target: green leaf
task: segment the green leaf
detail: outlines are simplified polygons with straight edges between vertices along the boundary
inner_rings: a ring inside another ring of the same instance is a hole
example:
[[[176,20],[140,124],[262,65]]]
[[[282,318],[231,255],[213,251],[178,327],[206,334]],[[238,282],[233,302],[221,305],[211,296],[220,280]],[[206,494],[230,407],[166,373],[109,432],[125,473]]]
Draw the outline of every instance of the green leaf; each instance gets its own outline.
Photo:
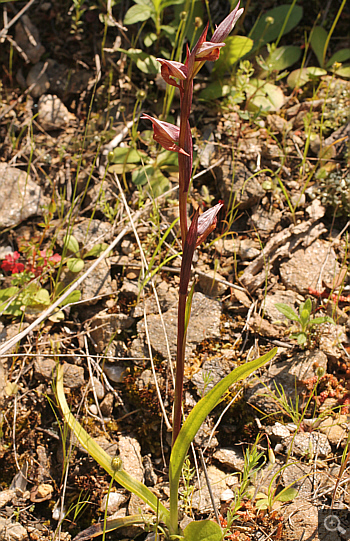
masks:
[[[55,323],[57,323],[64,320],[65,319],[65,315],[64,314],[61,310],[57,309],[47,318],[52,322]]]
[[[254,48],[258,48],[267,43],[275,41],[279,36],[283,28],[283,35],[291,31],[296,26],[297,26],[301,19],[303,14],[303,9],[299,6],[294,6],[289,14],[291,6],[287,4],[282,5],[270,10],[260,17],[257,23],[250,34],[250,38],[254,39]],[[266,22],[267,18],[273,18],[273,23]],[[284,24],[288,16],[288,19],[285,25]]]
[[[74,303],[80,301],[81,297],[81,291],[77,290],[74,290],[73,292],[69,294],[67,298],[63,300],[60,304],[60,306],[64,306],[68,304]]]
[[[345,48],[340,50],[333,54],[329,61],[327,62],[326,66],[327,68],[331,68],[335,62],[342,63],[350,59],[350,48]]]
[[[330,317],[328,316],[324,316],[322,317],[318,317],[313,319],[309,321],[308,325],[311,326],[317,325],[319,324],[328,323],[335,324],[334,320]]]
[[[173,446],[170,458],[169,470],[170,482],[170,504],[172,507],[172,502],[177,501],[179,482],[184,461],[190,445],[199,429],[209,413],[217,406],[220,401],[222,396],[231,385],[246,378],[253,372],[271,360],[277,352],[277,348],[275,348],[261,357],[236,368],[228,375],[216,384],[196,405],[191,411],[182,427],[178,436]]]
[[[92,257],[97,258],[107,249],[109,245],[105,243],[96,243],[98,244],[94,245],[92,249],[87,252],[84,256],[84,258]]]
[[[350,78],[350,65],[345,65],[335,70],[334,71],[335,74],[341,77],[348,78]]]
[[[108,158],[110,163],[115,164],[113,163],[122,164],[126,163],[131,164],[137,164],[142,162],[142,158],[147,158],[147,153],[133,149],[129,147],[116,147],[113,151],[109,153]]]
[[[148,20],[154,14],[154,10],[147,6],[143,5],[138,5],[136,4],[129,8],[125,16],[123,21],[124,25],[129,25],[136,24],[140,22]]]
[[[310,299],[308,298],[305,302],[300,304],[299,307],[299,312],[302,322],[303,322],[308,319],[311,313],[312,309],[312,304]],[[303,315],[302,315],[305,310],[307,312]]]
[[[274,499],[275,501],[284,502],[292,501],[298,494],[298,490],[294,488],[290,487],[289,488],[287,487],[278,494]]]
[[[138,164],[119,163],[121,164],[113,164],[108,167],[108,172],[112,173],[116,173],[117,175],[121,175],[132,171],[139,167],[139,164]]]
[[[301,50],[299,46],[283,46],[276,49],[270,54],[266,60],[266,64],[267,64],[270,70],[278,71],[282,71],[289,67],[298,61],[301,55]]]
[[[302,333],[298,333],[297,337],[296,335],[297,341],[297,343],[301,346],[302,346],[306,343],[307,339],[307,337],[305,333],[301,332]]]
[[[33,301],[38,304],[46,305],[50,305],[50,297],[49,292],[45,289],[41,288],[43,289],[39,289],[36,293],[35,292],[32,296]]]
[[[310,39],[310,43],[313,50],[316,56],[320,66],[323,67],[323,57],[324,49],[327,39],[328,34],[323,27],[316,26],[313,30]]]
[[[70,271],[74,273],[77,273],[81,271],[84,267],[84,262],[82,259],[78,258],[70,258],[67,262],[67,266]]]
[[[157,34],[153,32],[147,33],[144,39],[144,43],[145,47],[150,47],[154,44],[153,43],[157,41]]]
[[[129,56],[136,64],[139,69],[144,73],[152,75],[155,75],[160,72],[160,65],[156,58],[152,55],[149,55],[140,49],[135,49],[131,48],[127,50],[125,49],[119,48],[118,51],[123,52]]]
[[[209,84],[199,93],[199,98],[203,100],[209,100],[209,101],[221,98],[227,95],[231,92],[231,86],[223,81],[217,80]]]
[[[107,520],[105,524],[104,521],[99,522],[92,525],[78,534],[74,539],[74,541],[88,541],[93,538],[123,527],[128,527],[138,525],[138,524],[143,525],[150,523],[153,519],[152,515],[143,514],[141,515],[132,515],[124,517],[120,517],[113,519]]]
[[[299,322],[299,318],[296,312],[289,306],[283,303],[275,303],[275,306],[277,310],[290,320]]]
[[[268,498],[261,498],[263,499],[259,499],[256,504],[256,508],[259,510],[263,510],[268,508],[269,502]]]
[[[153,174],[150,179],[150,184],[152,191],[153,197],[155,198],[163,194],[170,189],[170,184],[168,178],[163,175],[159,168],[156,168]]]
[[[194,521],[189,523],[184,530],[184,537],[185,541],[221,541],[223,533],[219,525],[213,521],[207,520],[201,520],[199,521]]]
[[[16,296],[6,308],[6,306],[10,298],[17,295],[19,291],[19,288],[13,286],[5,289],[0,290],[0,314],[8,315],[18,317],[23,315],[23,310],[21,310],[22,304],[23,304],[22,299],[22,295]]]
[[[72,235],[66,235],[64,239],[64,245],[67,249],[73,253],[77,253],[79,250],[79,244],[76,238]]]
[[[287,79],[287,83],[289,87],[293,89],[297,87],[301,87],[303,86],[315,77],[319,77],[327,74],[327,71],[325,69],[316,67],[309,67],[295,70],[290,73]]]
[[[232,65],[244,56],[249,52],[250,52],[253,46],[253,42],[250,38],[243,36],[231,36],[226,39],[225,43],[226,43],[225,47],[221,51],[219,59],[215,62],[213,70],[213,74],[222,74],[226,71],[232,71]]]
[[[86,449],[89,454],[115,481],[128,490],[138,496],[157,514],[157,518],[169,525],[169,512],[153,493],[144,485],[135,479],[124,470],[115,471],[112,466],[113,459],[84,429],[71,413],[65,397],[63,383],[63,365],[57,365],[57,375],[56,392],[58,401],[65,421],[73,432],[80,443]]]
[[[146,166],[138,169],[132,172],[132,181],[135,185],[140,186],[147,184],[147,183],[150,178],[154,173],[154,167],[150,165]]]

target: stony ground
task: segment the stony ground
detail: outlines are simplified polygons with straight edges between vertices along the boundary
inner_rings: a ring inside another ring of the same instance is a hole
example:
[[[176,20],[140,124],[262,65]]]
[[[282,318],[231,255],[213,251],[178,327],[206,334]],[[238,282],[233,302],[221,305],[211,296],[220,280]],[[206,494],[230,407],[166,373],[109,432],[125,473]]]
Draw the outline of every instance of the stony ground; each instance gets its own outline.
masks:
[[[124,28],[109,26],[102,56],[103,26],[98,18],[106,6],[84,11],[82,31],[73,26],[73,15],[55,2],[30,2],[27,10],[12,26],[0,28],[3,80],[0,84],[0,217],[1,303],[0,336],[0,485],[0,538],[12,540],[70,539],[103,517],[110,480],[64,427],[55,389],[56,365],[63,362],[65,391],[71,409],[84,426],[111,455],[120,455],[126,470],[150,487],[165,504],[169,495],[167,468],[171,439],[158,399],[155,377],[168,419],[173,401],[172,373],[176,350],[177,293],[181,260],[177,223],[177,167],[168,163],[157,185],[136,186],[125,163],[108,164],[108,154],[133,143],[135,124],[139,147],[145,159],[157,149],[147,137],[148,126],[133,115],[133,111],[160,115],[164,91],[116,49],[130,46]],[[349,81],[330,74],[294,92],[282,81],[283,105],[274,111],[254,117],[243,106],[226,102],[204,103],[195,97],[192,118],[197,154],[196,169],[188,205],[189,217],[197,207],[225,201],[216,231],[196,254],[193,269],[195,289],[187,341],[185,413],[233,368],[278,346],[278,353],[267,368],[231,391],[198,432],[194,446],[203,452],[216,506],[224,527],[226,515],[246,480],[248,486],[227,539],[258,540],[345,539],[341,530],[317,534],[319,510],[343,509],[342,528],[350,529],[346,516],[349,506],[348,444],[350,391],[349,246]],[[199,465],[183,508],[188,517],[215,517],[203,471]],[[278,311],[275,304],[282,303],[295,310],[308,299],[312,300],[311,318],[333,318],[305,328],[306,343],[299,343],[301,326]],[[141,502],[117,486],[108,501],[108,515],[122,516],[137,512]],[[39,319],[77,278],[82,279],[67,302]],[[109,539],[145,539],[143,531],[132,529],[110,535]],[[4,5],[4,21],[10,20],[26,5],[20,2]],[[297,488],[290,502],[280,502],[277,493],[285,487]],[[258,456],[255,468],[247,472],[247,457]],[[270,497],[268,510],[259,510],[259,500]],[[114,242],[113,249],[96,264],[98,256]],[[170,113],[179,113],[176,96]]]

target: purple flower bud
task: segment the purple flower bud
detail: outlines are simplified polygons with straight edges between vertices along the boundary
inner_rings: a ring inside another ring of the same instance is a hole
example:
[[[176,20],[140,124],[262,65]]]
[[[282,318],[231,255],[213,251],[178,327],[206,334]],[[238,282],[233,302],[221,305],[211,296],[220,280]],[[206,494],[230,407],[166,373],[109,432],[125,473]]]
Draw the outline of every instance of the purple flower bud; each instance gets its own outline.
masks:
[[[221,23],[216,29],[210,41],[213,43],[223,42],[231,32],[240,16],[241,16],[244,10],[243,8],[239,9],[238,10],[240,2],[239,1],[236,7]]]
[[[164,148],[170,151],[174,151],[184,155],[189,156],[187,152],[178,146],[179,140],[179,133],[180,131],[178,127],[170,123],[159,120],[144,113],[141,118],[148,119],[152,121],[154,133],[153,136],[154,140],[160,144]]]
[[[198,237],[196,247],[198,247],[216,227],[217,219],[217,215],[220,210],[224,205],[221,202],[204,212],[198,219],[197,235]]]
[[[157,58],[157,59],[161,64],[161,74],[164,80],[169,84],[176,87],[181,86],[175,81],[175,77],[180,80],[185,80],[187,77],[187,67],[183,64],[179,62],[175,61],[170,61],[165,59]]]

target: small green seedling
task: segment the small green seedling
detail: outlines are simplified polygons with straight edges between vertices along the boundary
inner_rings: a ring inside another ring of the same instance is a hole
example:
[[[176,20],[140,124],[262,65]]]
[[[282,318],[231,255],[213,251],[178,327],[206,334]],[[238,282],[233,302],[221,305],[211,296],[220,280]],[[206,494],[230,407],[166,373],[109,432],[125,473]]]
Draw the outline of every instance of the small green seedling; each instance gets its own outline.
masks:
[[[292,334],[290,338],[296,339],[300,346],[304,347],[308,341],[312,329],[315,325],[319,325],[327,322],[330,323],[335,324],[334,320],[328,316],[323,316],[315,318],[311,318],[312,306],[311,300],[307,299],[305,302],[300,304],[299,309],[299,315],[289,306],[283,303],[276,303],[275,306],[285,317],[292,321],[296,321],[300,326],[300,330]]]

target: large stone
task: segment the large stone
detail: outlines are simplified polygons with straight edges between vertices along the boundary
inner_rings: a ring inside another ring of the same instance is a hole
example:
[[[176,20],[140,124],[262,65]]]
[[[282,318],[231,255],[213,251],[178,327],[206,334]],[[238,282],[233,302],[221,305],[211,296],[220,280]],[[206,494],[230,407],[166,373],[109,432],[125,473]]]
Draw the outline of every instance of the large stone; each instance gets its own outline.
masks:
[[[124,470],[139,482],[143,482],[144,478],[144,471],[142,459],[141,454],[141,447],[137,440],[129,436],[120,436],[118,440],[118,444],[119,456],[122,461]]]
[[[220,336],[221,303],[196,291],[193,296],[191,315],[187,335],[187,340],[186,351],[187,357],[193,353],[197,345],[207,339],[216,338]],[[159,315],[148,315],[147,320],[148,331],[152,348],[164,358],[168,357],[166,344],[162,322]],[[177,334],[177,306],[174,306],[163,315],[164,324],[167,335],[171,355],[174,360],[176,356]],[[145,326],[144,321],[140,321],[137,327],[141,343],[145,341]],[[142,344],[138,353],[137,348],[133,348],[133,352],[136,357],[141,356],[148,349]]]
[[[69,122],[70,115],[68,110],[66,107],[56,95],[47,94],[40,97],[38,104],[38,121],[43,129],[48,131],[53,130],[58,130],[66,127]]]
[[[21,16],[21,21],[16,24],[15,31],[15,40],[19,46],[21,48],[32,63],[35,64],[39,61],[41,57],[45,52],[45,47],[41,44],[38,30],[35,25],[31,22],[30,18],[25,14]]]
[[[205,476],[201,472],[200,479],[200,488],[194,492],[192,499],[192,506],[194,510],[199,510],[203,513],[212,512],[213,507]],[[207,472],[215,503],[217,508],[220,508],[220,503],[221,495],[227,486],[225,481],[227,474],[210,464],[207,468]]]
[[[223,295],[227,289],[227,285],[225,285],[217,280],[225,280],[218,272],[211,270],[205,271],[207,272],[199,274],[199,285],[204,294],[213,297],[218,297]]]
[[[332,450],[327,438],[326,434],[311,432],[313,433],[300,432],[293,436],[292,436],[285,442],[289,452],[292,449],[294,456],[312,459],[316,456],[321,459],[326,458],[331,454]]]
[[[32,67],[27,76],[26,81],[28,87],[34,85],[30,93],[35,98],[39,97],[45,93],[50,87],[49,80],[45,68],[44,70],[45,62],[39,62],[34,66]]]
[[[256,204],[265,194],[265,192],[255,177],[243,163],[239,162],[233,163],[231,158],[219,166],[214,169],[216,175],[218,187],[221,195],[225,202],[226,206],[229,206],[230,200],[237,207],[242,210],[250,208]]]
[[[15,226],[30,217],[42,214],[41,205],[44,203],[41,188],[31,179],[30,175],[26,172],[14,167],[10,166],[5,163],[0,163],[0,191],[1,195],[0,210],[0,229]]]
[[[330,244],[321,240],[317,240],[305,249],[298,249],[289,260],[281,264],[280,269],[281,278],[286,288],[299,292],[301,294],[307,294],[309,288],[317,289],[321,288],[320,279],[326,282],[333,283],[334,277],[340,272],[340,267],[336,259],[336,255]]]
[[[121,313],[112,313],[112,314],[102,311],[95,316],[90,323],[90,335],[93,340],[96,351],[100,353],[106,349],[107,347],[117,336],[121,331],[131,326],[134,320],[125,314]]]
[[[248,386],[246,392],[246,396],[248,403],[267,413],[277,413],[281,411],[281,407],[277,400],[283,389],[284,394],[289,404],[296,408],[297,398],[302,388],[306,389],[305,382],[316,376],[316,372],[319,366],[327,371],[327,358],[325,354],[319,350],[298,353],[291,359],[284,361],[274,361],[270,366],[268,372],[263,373],[259,380],[255,379]],[[302,400],[297,400],[300,408],[302,405]]]
[[[277,303],[281,303],[285,304],[297,312],[298,312],[297,306],[297,302],[304,300],[294,291],[287,290],[287,291],[280,290],[275,292],[271,294],[266,295],[263,301],[262,306],[264,312],[264,316],[266,317],[273,323],[280,321],[286,324],[290,325],[291,321],[284,316],[275,306]]]

